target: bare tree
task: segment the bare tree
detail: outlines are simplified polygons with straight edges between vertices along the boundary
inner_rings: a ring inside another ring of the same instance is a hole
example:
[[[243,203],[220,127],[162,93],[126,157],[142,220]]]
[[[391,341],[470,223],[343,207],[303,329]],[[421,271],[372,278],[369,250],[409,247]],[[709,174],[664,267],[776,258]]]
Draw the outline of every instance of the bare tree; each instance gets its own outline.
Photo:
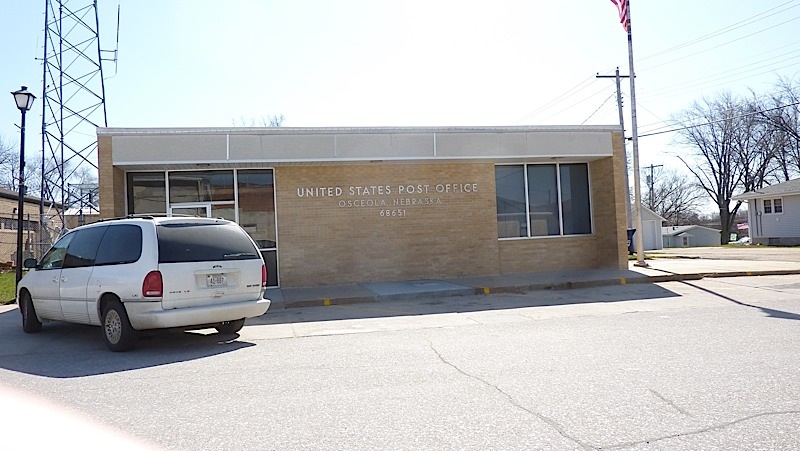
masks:
[[[15,150],[16,144],[8,142],[0,135],[0,188],[11,190],[16,190],[18,181],[17,168],[19,166],[17,154],[18,154]]]
[[[781,151],[783,141],[778,130],[766,121],[760,119],[759,115],[765,110],[765,103],[754,96],[752,100],[741,102],[741,113],[733,119],[735,127],[733,134],[733,148],[735,152],[735,163],[741,171],[741,189],[746,192],[755,190],[764,186],[773,175],[775,167],[776,157]]]
[[[736,213],[741,205],[741,201],[733,203],[731,199],[741,185],[744,176],[743,169],[738,163],[740,158],[738,152],[741,141],[737,134],[737,129],[740,125],[737,120],[743,113],[742,104],[726,92],[712,100],[704,99],[702,103],[694,102],[690,108],[678,114],[674,119],[684,127],[678,134],[678,142],[693,149],[695,158],[679,157],[689,171],[693,174],[702,190],[706,192],[718,208],[722,230],[721,237],[721,244],[727,243]]]
[[[799,81],[794,81],[790,79],[780,79],[776,85],[777,92],[773,94],[768,102],[763,102],[758,118],[773,128],[778,149],[776,155],[776,172],[778,176],[778,182],[785,181],[800,175],[800,90]]]
[[[282,127],[286,117],[282,114],[277,115],[269,115],[265,118],[263,116],[257,120],[253,118],[246,120],[245,118],[241,118],[233,121],[233,126],[250,127]]]
[[[699,215],[698,210],[699,204],[704,195],[703,191],[698,187],[696,183],[691,181],[688,176],[673,169],[665,169],[661,168],[654,174],[651,193],[646,198],[645,205],[668,221],[666,225],[674,226],[691,224]]]
[[[18,176],[19,160],[19,155],[16,143],[10,144],[0,136],[0,188],[6,189],[12,191],[17,191],[19,182]],[[41,192],[41,154],[36,153],[30,156],[26,155],[25,182],[27,196],[38,196]]]

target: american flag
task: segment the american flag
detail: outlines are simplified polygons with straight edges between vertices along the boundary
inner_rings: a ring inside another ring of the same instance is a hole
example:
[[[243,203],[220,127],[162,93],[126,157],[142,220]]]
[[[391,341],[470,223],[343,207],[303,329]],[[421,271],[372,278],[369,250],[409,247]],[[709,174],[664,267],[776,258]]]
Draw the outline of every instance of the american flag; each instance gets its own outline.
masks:
[[[621,25],[622,25],[626,32],[628,32],[630,24],[628,13],[628,0],[610,0],[617,8],[619,13],[620,21]]]

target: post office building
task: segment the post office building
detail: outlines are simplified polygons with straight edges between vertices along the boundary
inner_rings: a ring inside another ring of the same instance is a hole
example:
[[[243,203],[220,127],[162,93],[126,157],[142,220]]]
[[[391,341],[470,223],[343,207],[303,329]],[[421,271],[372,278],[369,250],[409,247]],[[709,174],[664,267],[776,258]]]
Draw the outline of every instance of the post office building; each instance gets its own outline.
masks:
[[[185,214],[226,218],[238,222],[257,242],[268,268],[270,286],[291,287],[532,272],[590,268],[627,268],[623,141],[619,127],[607,126],[518,127],[310,128],[98,128],[100,215],[106,218],[136,214]]]

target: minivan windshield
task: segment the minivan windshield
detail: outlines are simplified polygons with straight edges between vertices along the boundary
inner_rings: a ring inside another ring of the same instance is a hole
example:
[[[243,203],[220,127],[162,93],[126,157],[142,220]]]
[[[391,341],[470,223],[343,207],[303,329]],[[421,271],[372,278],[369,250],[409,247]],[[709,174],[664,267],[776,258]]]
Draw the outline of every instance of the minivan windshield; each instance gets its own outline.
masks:
[[[157,228],[159,247],[159,263],[174,263],[208,261],[260,259],[261,257],[254,245],[244,230],[234,224],[200,223],[161,223]]]

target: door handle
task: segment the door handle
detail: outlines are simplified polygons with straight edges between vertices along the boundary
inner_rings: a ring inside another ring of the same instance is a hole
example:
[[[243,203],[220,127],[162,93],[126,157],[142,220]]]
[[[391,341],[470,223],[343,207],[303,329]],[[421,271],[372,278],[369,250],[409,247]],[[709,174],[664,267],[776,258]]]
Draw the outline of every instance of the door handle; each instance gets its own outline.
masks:
[[[52,282],[57,283],[59,282],[59,278],[58,277],[54,277],[52,280]]]

